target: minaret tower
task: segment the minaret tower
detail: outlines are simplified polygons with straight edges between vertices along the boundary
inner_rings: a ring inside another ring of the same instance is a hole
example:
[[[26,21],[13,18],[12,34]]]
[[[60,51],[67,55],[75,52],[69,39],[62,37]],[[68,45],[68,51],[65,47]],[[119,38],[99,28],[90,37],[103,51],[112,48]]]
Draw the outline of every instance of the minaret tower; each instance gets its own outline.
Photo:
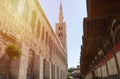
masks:
[[[56,23],[56,33],[59,39],[63,45],[66,51],[67,49],[67,43],[66,40],[67,42],[66,37],[67,37],[66,34],[66,23],[62,20],[64,19],[63,15],[62,6],[62,2],[60,0],[60,8],[59,17],[59,21],[60,22]]]

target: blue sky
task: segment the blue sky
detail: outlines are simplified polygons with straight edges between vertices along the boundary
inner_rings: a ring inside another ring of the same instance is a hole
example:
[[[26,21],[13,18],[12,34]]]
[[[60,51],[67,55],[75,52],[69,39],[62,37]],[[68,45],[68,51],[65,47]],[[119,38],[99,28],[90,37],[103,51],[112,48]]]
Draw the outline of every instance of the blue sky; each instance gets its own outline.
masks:
[[[82,41],[83,29],[83,18],[86,17],[86,0],[62,0],[62,4],[63,10],[64,21],[66,22],[67,28],[67,39],[68,55],[68,65],[69,69],[71,67],[77,67],[75,66],[79,64],[80,54]],[[53,28],[54,30],[55,28],[55,23],[59,22],[58,21],[59,11],[60,4],[60,0],[39,0],[40,4],[42,7],[49,21]]]

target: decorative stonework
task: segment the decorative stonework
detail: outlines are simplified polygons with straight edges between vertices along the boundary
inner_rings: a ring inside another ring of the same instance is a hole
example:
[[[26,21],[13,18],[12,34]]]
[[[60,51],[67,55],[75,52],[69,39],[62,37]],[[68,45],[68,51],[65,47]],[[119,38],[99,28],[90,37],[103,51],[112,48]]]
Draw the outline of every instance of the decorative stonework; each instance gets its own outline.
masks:
[[[16,4],[13,2],[16,0],[13,0],[11,3],[11,0],[5,0],[2,5],[0,0],[0,59],[3,58],[3,59],[6,58],[5,61],[6,61],[9,59],[5,56],[4,58],[5,49],[8,44],[13,43],[17,45],[21,48],[22,52],[22,56],[21,57],[14,60],[10,63],[9,62],[10,66],[7,65],[8,68],[11,76],[9,76],[7,72],[6,76],[7,74],[7,77],[11,77],[13,79],[27,79],[31,77],[33,79],[42,79],[45,77],[49,77],[46,79],[50,79],[60,77],[60,78],[58,79],[62,79],[59,74],[60,72],[66,75],[67,73],[67,53],[66,48],[64,48],[62,44],[56,36],[56,35],[51,27],[51,26],[44,13],[37,0],[17,0]],[[52,67],[56,67],[60,69],[58,72],[53,68],[54,71],[52,72],[57,72],[56,75],[53,75],[51,70]],[[3,75],[5,74],[0,74],[0,76],[5,76]],[[66,76],[64,76],[63,79],[66,79]],[[49,65],[51,66],[46,66],[45,64]],[[43,74],[47,74],[45,75],[43,77]],[[31,51],[33,52],[31,55]],[[2,62],[0,62],[0,66]],[[32,76],[29,75],[33,74],[32,75]]]

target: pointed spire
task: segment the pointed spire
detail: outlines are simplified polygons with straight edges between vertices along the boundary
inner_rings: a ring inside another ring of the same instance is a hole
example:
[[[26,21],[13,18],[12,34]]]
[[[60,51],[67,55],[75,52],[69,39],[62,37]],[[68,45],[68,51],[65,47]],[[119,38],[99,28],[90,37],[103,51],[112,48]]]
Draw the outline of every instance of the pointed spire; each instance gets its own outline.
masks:
[[[60,0],[60,10],[62,10],[62,1]]]
[[[63,17],[64,19],[62,9],[62,1],[60,0],[60,7],[59,18],[59,22],[62,23],[63,21]]]

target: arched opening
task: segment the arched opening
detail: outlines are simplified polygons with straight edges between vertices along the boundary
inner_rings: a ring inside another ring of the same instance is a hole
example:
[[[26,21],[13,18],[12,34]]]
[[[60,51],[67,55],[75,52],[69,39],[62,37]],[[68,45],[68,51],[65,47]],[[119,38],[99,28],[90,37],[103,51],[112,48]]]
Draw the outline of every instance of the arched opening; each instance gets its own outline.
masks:
[[[34,57],[34,53],[31,49],[29,52],[28,64],[27,73],[27,79],[33,79],[33,69]]]
[[[50,72],[49,74],[50,70],[50,66],[48,60],[47,62],[45,58],[43,64],[43,79],[50,79]]]
[[[46,45],[48,45],[48,30],[46,33]]]

